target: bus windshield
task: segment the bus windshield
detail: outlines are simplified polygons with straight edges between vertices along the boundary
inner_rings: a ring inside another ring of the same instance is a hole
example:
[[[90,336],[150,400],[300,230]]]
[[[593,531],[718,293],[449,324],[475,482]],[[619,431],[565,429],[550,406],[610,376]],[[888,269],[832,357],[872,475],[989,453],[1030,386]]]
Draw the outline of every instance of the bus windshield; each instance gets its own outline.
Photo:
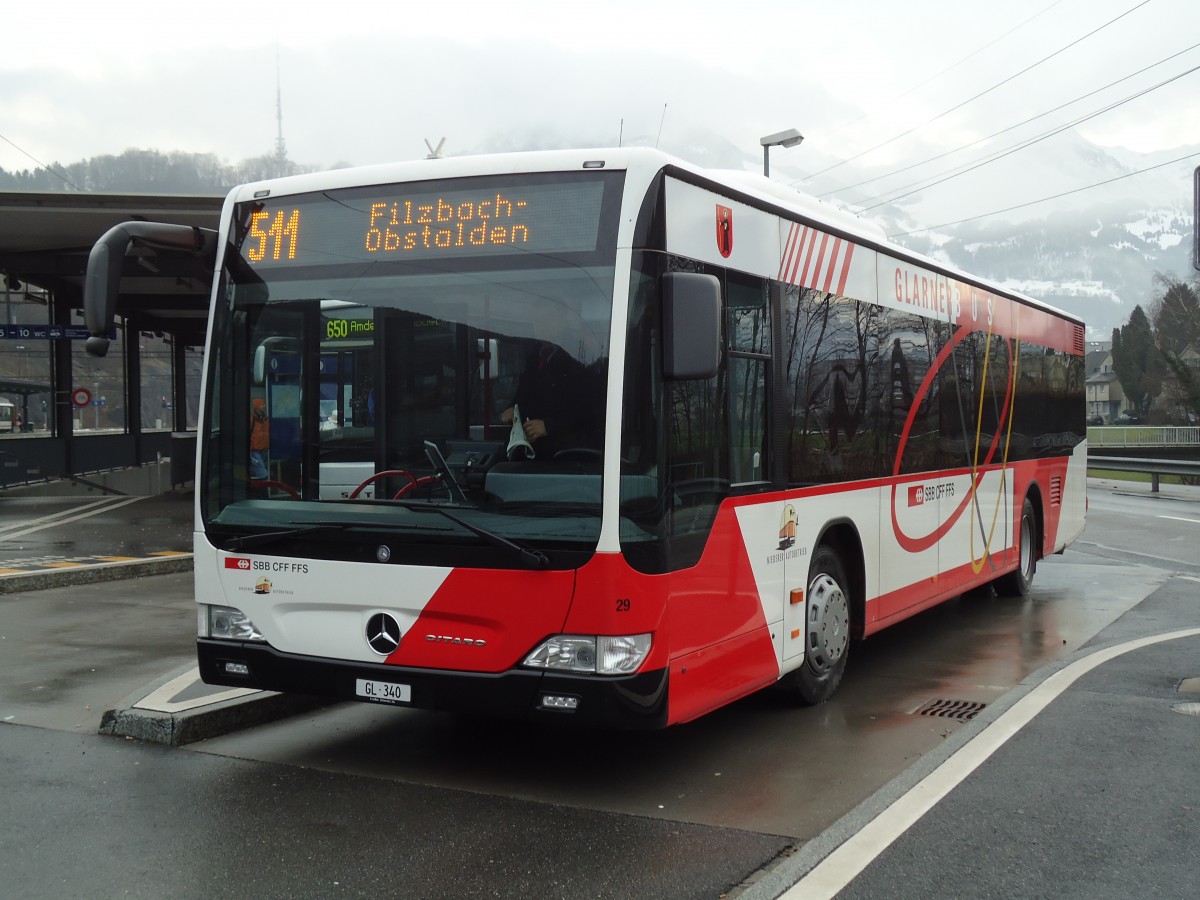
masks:
[[[599,535],[605,386],[611,322],[619,173],[575,173],[405,184],[288,196],[237,205],[213,319],[202,453],[204,525],[217,545],[317,537],[333,557],[380,538],[412,560],[463,562],[462,548],[471,547],[470,563],[510,564],[511,548],[592,550]]]

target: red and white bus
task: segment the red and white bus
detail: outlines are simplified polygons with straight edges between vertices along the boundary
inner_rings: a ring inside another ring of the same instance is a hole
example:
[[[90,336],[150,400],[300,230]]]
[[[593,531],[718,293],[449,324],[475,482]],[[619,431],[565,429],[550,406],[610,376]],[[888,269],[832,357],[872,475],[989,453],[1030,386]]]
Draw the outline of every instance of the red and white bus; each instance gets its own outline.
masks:
[[[119,227],[94,267],[113,266],[130,240],[211,253],[215,269],[196,480],[195,576],[201,677],[211,683],[443,710],[649,728],[685,722],[773,684],[812,704],[835,692],[857,640],[979,585],[1026,594],[1038,559],[1063,549],[1083,530],[1085,505],[1084,324],[1046,305],[901,249],[865,222],[751,174],[706,171],[646,148],[449,158],[308,175],[241,186],[227,198],[218,235],[141,222]],[[108,334],[104,274],[88,276],[91,333]]]

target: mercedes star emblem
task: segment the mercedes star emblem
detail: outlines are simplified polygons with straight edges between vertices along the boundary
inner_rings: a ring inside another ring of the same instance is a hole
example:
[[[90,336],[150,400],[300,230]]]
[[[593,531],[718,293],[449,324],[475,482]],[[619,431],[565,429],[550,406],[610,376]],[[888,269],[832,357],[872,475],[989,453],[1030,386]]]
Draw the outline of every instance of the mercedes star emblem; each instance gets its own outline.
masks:
[[[398,648],[401,638],[401,632],[398,622],[392,615],[385,613],[378,613],[371,616],[366,627],[366,638],[369,645],[374,652],[382,656],[388,656]]]

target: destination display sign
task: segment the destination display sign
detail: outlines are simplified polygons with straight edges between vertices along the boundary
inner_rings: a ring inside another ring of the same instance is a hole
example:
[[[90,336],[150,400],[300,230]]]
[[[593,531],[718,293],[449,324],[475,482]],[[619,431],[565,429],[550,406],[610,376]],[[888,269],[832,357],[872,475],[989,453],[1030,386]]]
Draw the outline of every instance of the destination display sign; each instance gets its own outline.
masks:
[[[339,318],[335,317],[326,319],[324,326],[326,340],[360,339],[373,337],[375,322],[371,319],[347,318]]]
[[[589,252],[599,248],[606,183],[612,184],[610,173],[590,173],[586,176],[558,176],[548,181],[544,175],[523,181],[516,177],[385,185],[267,199],[249,205],[240,212],[244,235],[239,246],[243,257],[253,268],[322,265],[371,260],[390,261],[519,254]]]

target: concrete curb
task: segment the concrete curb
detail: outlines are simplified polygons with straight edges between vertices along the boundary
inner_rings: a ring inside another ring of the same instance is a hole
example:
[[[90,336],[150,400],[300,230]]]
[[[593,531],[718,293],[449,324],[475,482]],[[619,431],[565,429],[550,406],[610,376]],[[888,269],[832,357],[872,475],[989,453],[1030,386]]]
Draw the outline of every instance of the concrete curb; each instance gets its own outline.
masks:
[[[217,737],[235,731],[318,709],[333,702],[323,698],[259,691],[229,698],[230,689],[219,687],[204,688],[212,692],[212,701],[178,711],[162,708],[151,708],[147,701],[156,692],[175,681],[188,680],[193,686],[202,684],[194,664],[190,664],[161,678],[125,698],[116,708],[108,710],[103,714],[98,734],[124,737],[172,746],[178,746]]]
[[[193,567],[193,557],[191,553],[160,558],[82,565],[70,569],[43,570],[0,576],[0,594],[24,592],[157,575],[191,571]]]

